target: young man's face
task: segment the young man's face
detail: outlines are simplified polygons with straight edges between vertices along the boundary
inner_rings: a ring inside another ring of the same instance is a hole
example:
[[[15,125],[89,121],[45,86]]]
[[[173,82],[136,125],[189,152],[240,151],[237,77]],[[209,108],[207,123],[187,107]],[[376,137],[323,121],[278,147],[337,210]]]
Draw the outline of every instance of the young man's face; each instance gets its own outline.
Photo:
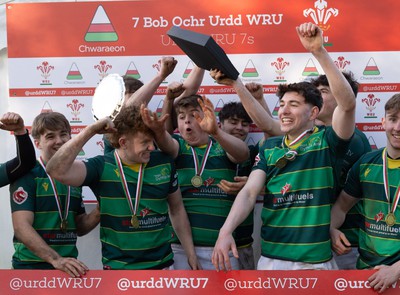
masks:
[[[132,135],[125,135],[120,138],[120,143],[119,154],[122,153],[123,159],[126,164],[143,163],[148,163],[150,160],[150,153],[155,149],[153,141],[154,137],[148,134],[142,132],[138,132]]]
[[[390,111],[390,110],[386,112],[385,116],[382,120],[382,124],[386,134],[387,138],[387,148],[390,154],[392,151],[391,156],[398,157],[400,153],[400,111],[396,111],[394,110]]]
[[[189,145],[194,146],[198,146],[204,144],[208,142],[208,134],[202,130],[200,126],[196,120],[193,114],[198,113],[202,117],[204,115],[200,107],[195,108],[195,107],[190,106],[182,109],[182,107],[178,109],[177,119],[178,129],[182,137]]]
[[[226,119],[220,123],[220,126],[223,131],[240,139],[244,141],[246,138],[249,132],[250,128],[250,123],[240,118],[237,118],[237,116],[234,116],[227,119]]]
[[[331,122],[333,114],[333,113],[337,105],[335,98],[331,92],[329,87],[327,86],[320,85],[317,87],[320,91],[323,99],[323,104],[320,112],[317,118],[321,121],[325,123],[327,122]]]
[[[36,146],[40,151],[40,155],[42,159],[46,162],[50,160],[52,156],[56,153],[61,146],[72,138],[69,132],[65,130],[60,130],[54,131],[46,129],[44,133],[40,135],[39,138],[34,140]]]
[[[289,140],[293,140],[298,136],[305,130],[310,129],[314,126],[314,121],[318,114],[318,108],[309,104],[305,102],[305,100],[303,96],[296,92],[286,92],[280,101],[280,105],[278,113],[278,117],[280,121],[281,131],[288,135]]]

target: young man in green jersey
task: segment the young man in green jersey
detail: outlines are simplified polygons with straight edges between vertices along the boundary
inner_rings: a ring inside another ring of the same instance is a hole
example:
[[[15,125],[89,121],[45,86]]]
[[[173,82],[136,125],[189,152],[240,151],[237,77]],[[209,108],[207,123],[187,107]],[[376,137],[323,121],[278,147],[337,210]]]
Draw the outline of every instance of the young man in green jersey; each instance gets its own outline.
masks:
[[[175,106],[178,128],[180,135],[172,136],[167,132],[164,124],[168,116],[163,116],[159,119],[156,114],[151,115],[147,109],[142,108],[142,114],[147,125],[154,131],[156,142],[159,148],[169,154],[175,159],[184,203],[191,225],[196,252],[203,269],[212,269],[211,254],[220,228],[225,220],[234,199],[234,195],[230,195],[221,190],[217,185],[223,178],[232,182],[236,171],[236,164],[246,161],[249,157],[248,147],[242,140],[225,132],[218,127],[213,105],[209,99],[195,95],[179,98]],[[173,248],[175,256],[175,269],[188,269],[187,258],[180,245],[181,241],[174,239]],[[239,268],[237,258],[231,257],[236,269]]]
[[[252,121],[243,106],[240,102],[229,102],[224,104],[224,105],[218,114],[220,128],[227,133],[245,141],[249,133]],[[238,258],[240,270],[254,270],[255,266],[253,249],[252,245],[254,241],[252,237],[254,225],[254,220],[253,213],[250,213],[246,219],[235,231],[235,239],[238,249],[239,258]],[[233,182],[222,179],[217,186],[227,193],[236,195],[240,189],[245,183],[251,171],[256,156],[258,152],[258,146],[250,145],[249,148],[250,156],[248,160],[236,166],[236,173]]]
[[[13,269],[57,269],[65,272],[74,277],[79,277],[88,271],[87,265],[76,259],[78,255],[76,244],[77,236],[83,235],[89,232],[98,224],[99,220],[96,210],[89,214],[85,213],[80,188],[63,185],[45,173],[45,166],[60,147],[66,143],[71,137],[71,128],[67,119],[60,112],[40,113],[34,120],[32,126],[32,134],[35,145],[40,152],[40,156],[34,168],[27,174],[10,184],[10,191],[15,251],[12,260]]]
[[[32,142],[29,137],[29,132],[25,128],[24,122],[22,118],[18,113],[9,112],[2,115],[0,119],[0,129],[13,132],[15,136],[17,153],[16,157],[4,163],[0,163],[0,187],[7,185],[22,176],[33,168],[36,164],[35,151]]]
[[[325,71],[338,106],[335,110],[331,127],[314,126],[322,105],[321,92],[312,84],[304,82],[278,86],[278,96],[280,101],[278,126],[270,116],[265,116],[265,112],[259,113],[257,103],[240,80],[233,81],[227,78],[218,70],[211,71],[212,77],[220,83],[233,86],[252,119],[266,133],[285,133],[284,137],[276,137],[268,139],[260,150],[259,156],[246,184],[237,197],[229,215],[220,232],[213,255],[213,262],[216,269],[232,269],[227,258],[230,250],[237,256],[237,250],[232,234],[235,229],[245,218],[253,208],[258,194],[265,185],[264,207],[262,214],[262,255],[258,263],[258,269],[335,269],[336,265],[332,258],[329,234],[329,212],[335,190],[336,175],[332,167],[340,164],[354,130],[347,127],[355,125],[355,96],[351,89],[323,46],[322,33],[321,29],[310,23],[300,25],[297,29],[298,35],[304,47],[313,54]]]
[[[350,170],[344,187],[332,209],[331,216],[331,231],[332,247],[337,254],[341,255],[350,251],[350,244],[344,233],[339,230],[345,218],[347,212],[360,200],[363,219],[363,227],[359,234],[359,250],[360,254],[357,264],[357,269],[374,269],[379,270],[368,279],[370,286],[381,293],[400,279],[400,240],[399,236],[400,226],[400,213],[398,209],[398,203],[400,196],[399,182],[400,174],[400,92],[390,98],[385,105],[385,115],[381,122],[386,134],[386,147],[363,155]]]
[[[170,244],[171,236],[171,223],[180,240],[188,256],[188,263],[192,269],[199,269],[193,245],[189,222],[183,205],[176,172],[172,159],[165,154],[155,149],[153,142],[154,137],[153,132],[144,125],[138,108],[133,105],[125,106],[112,123],[109,118],[102,119],[88,126],[68,143],[60,149],[47,165],[47,172],[61,182],[71,185],[86,186],[90,187],[100,202],[100,235],[103,256],[102,260],[104,269],[171,269],[173,262],[173,255]],[[74,159],[86,142],[96,134],[105,132],[115,151],[81,161]]]

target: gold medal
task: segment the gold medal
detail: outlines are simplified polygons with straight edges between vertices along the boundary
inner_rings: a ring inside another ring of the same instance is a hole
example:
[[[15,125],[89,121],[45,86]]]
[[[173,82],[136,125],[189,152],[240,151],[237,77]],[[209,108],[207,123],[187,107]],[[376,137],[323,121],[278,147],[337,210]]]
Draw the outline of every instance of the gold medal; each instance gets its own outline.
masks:
[[[201,186],[203,182],[202,178],[200,177],[202,176],[196,175],[192,177],[191,182],[193,186],[197,188]]]
[[[61,231],[64,233],[68,232],[67,231],[67,225],[68,223],[66,219],[62,219],[60,226]]]
[[[133,215],[131,219],[131,223],[132,227],[136,229],[140,227],[139,222],[139,221],[136,215]]]
[[[396,223],[396,219],[394,213],[389,212],[386,216],[385,221],[388,226],[392,226]]]
[[[284,156],[283,156],[277,160],[275,164],[275,168],[276,167],[279,169],[281,169],[285,167],[287,163],[287,158]]]

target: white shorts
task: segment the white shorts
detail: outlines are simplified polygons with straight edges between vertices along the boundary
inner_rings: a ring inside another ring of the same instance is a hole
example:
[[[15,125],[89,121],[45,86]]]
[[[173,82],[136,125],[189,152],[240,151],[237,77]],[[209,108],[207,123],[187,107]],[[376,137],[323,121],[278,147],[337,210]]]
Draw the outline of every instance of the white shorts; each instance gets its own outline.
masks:
[[[329,261],[322,263],[315,264],[299,262],[282,260],[269,258],[267,257],[261,256],[258,262],[257,270],[308,270],[337,270],[338,268],[333,258]]]
[[[188,259],[184,251],[182,246],[179,244],[170,244],[174,254],[174,262],[173,266],[175,270],[189,270],[191,269],[188,263]],[[213,251],[213,247],[205,247],[195,246],[195,250],[197,255],[198,260],[202,266],[203,270],[215,270],[215,268],[211,261]],[[232,270],[239,270],[239,263],[237,259],[230,253],[230,259]]]
[[[349,270],[356,269],[356,266],[359,255],[358,248],[356,247],[352,247],[351,251],[349,253],[342,255],[337,255],[334,251],[333,253],[333,257],[337,265],[340,270]]]

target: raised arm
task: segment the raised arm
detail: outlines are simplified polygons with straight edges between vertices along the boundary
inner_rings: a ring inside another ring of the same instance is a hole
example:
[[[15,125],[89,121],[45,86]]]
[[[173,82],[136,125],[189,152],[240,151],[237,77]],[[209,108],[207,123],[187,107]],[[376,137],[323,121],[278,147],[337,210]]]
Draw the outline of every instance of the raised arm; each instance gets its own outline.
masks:
[[[271,134],[264,132],[264,139],[266,139],[273,136],[283,135],[284,133],[278,128],[279,122],[273,118],[272,114],[264,98],[263,88],[262,84],[251,82],[253,83],[246,83],[245,86],[247,89],[267,113],[270,117],[274,119],[278,124],[274,124],[274,129],[272,130],[273,134]]]
[[[312,23],[305,23],[296,28],[297,33],[303,46],[315,57],[321,66],[328,80],[331,91],[337,103],[337,107],[334,111],[332,121],[332,126],[338,136],[343,139],[349,139],[353,134],[355,128],[349,128],[349,126],[355,126],[355,119],[356,99],[351,87],[343,75],[336,66],[323,45],[323,36],[322,31],[319,27]]]
[[[247,89],[240,79],[234,80],[226,77],[221,71],[217,70],[213,70],[209,72],[212,78],[213,78],[220,84],[231,86],[234,88],[247,112],[255,124],[265,133],[271,136],[282,135],[279,122],[272,117],[264,108],[260,108],[260,104]]]
[[[14,158],[1,165],[5,169],[5,173],[6,177],[0,179],[0,186],[6,185],[14,181],[29,171],[35,166],[36,160],[35,151],[31,140],[28,132],[25,128],[24,122],[21,116],[16,113],[8,112],[1,117],[0,122],[0,129],[8,131],[13,131],[15,136],[16,144],[17,156]]]
[[[192,70],[187,78],[183,83],[175,82],[171,83],[168,87],[166,96],[164,99],[164,101],[161,115],[168,114],[170,115],[166,122],[166,128],[171,135],[174,130],[172,122],[174,116],[173,112],[174,106],[181,98],[189,96],[196,94],[202,82],[204,75],[204,70],[196,66]]]
[[[172,57],[163,57],[159,62],[160,66],[160,70],[154,78],[150,81],[138,89],[135,93],[130,96],[126,102],[127,106],[131,105],[135,105],[139,106],[143,104],[147,105],[157,90],[160,84],[172,73],[175,68],[177,61]]]
[[[166,114],[159,118],[156,113],[151,112],[150,110],[143,105],[142,104],[140,110],[142,118],[145,124],[153,131],[155,136],[155,140],[159,149],[166,153],[170,155],[175,159],[178,155],[179,149],[179,145],[177,141],[166,131],[165,122],[170,115]]]
[[[88,140],[96,134],[102,134],[102,133],[115,131],[113,128],[113,124],[109,118],[103,118],[88,126],[77,135],[62,146],[53,156],[48,162],[46,166],[46,172],[53,177],[62,183],[73,186],[81,186],[86,177],[86,166],[82,161],[76,160],[76,157]]]
[[[213,105],[211,101],[207,98],[203,96],[203,102],[200,98],[198,101],[203,111],[204,115],[201,119],[200,115],[196,112],[194,115],[201,128],[216,140],[226,152],[228,157],[232,162],[237,163],[241,163],[245,161],[249,158],[249,151],[248,147],[245,142],[240,139],[225,132],[218,127]]]
[[[175,128],[173,123],[174,117],[174,103],[175,99],[179,97],[185,90],[182,83],[176,82],[172,82],[172,83],[168,85],[166,95],[163,101],[161,116],[162,117],[165,115],[169,115],[165,122],[165,126],[168,133],[172,134]]]

